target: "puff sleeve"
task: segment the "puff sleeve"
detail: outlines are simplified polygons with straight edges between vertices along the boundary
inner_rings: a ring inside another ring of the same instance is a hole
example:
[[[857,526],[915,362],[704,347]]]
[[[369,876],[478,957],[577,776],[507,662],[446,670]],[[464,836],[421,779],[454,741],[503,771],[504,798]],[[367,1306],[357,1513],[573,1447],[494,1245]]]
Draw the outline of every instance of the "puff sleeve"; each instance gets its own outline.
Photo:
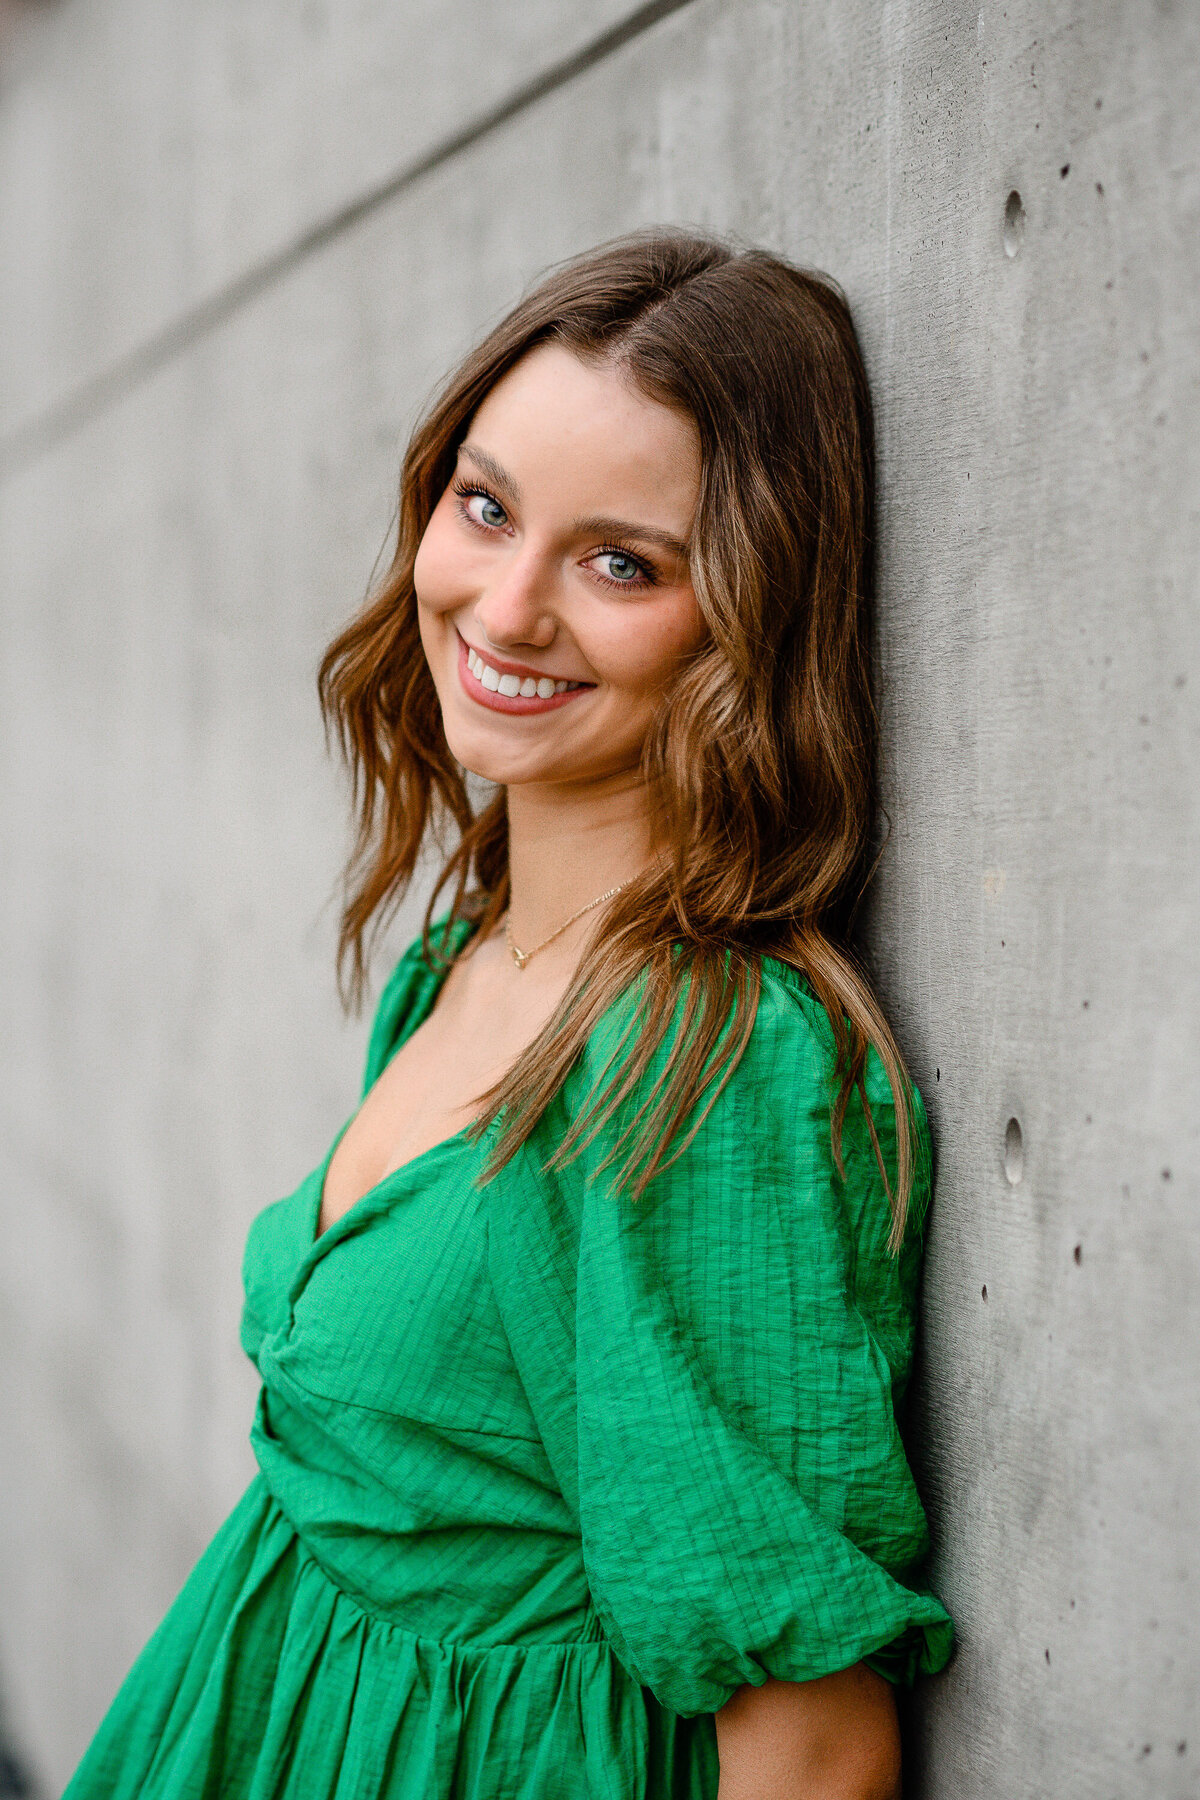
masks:
[[[526,1304],[525,1339],[570,1344],[570,1379],[556,1390],[536,1369],[526,1378],[545,1393],[545,1441],[578,1515],[586,1576],[598,1618],[620,1662],[669,1709],[684,1716],[717,1710],[741,1684],[814,1678],[865,1658],[895,1682],[942,1667],[951,1652],[952,1626],[943,1605],[915,1579],[928,1542],[925,1520],[895,1416],[910,1367],[925,1187],[915,1193],[902,1254],[888,1253],[889,1208],[860,1107],[852,1107],[844,1138],[845,1179],[836,1172],[830,1141],[833,1041],[824,1013],[792,972],[768,963],[755,1028],[739,1066],[686,1151],[636,1203],[611,1191],[599,1143],[540,1188],[546,1209],[525,1272],[543,1272]],[[877,1062],[868,1071],[868,1093],[885,1155],[894,1138],[889,1087]]]
[[[425,1014],[442,982],[445,972],[436,961],[427,960],[422,935],[418,935],[408,946],[385,981],[375,1008],[369,1035],[361,1093],[364,1099],[387,1062],[409,1016],[415,1011]],[[470,935],[472,927],[468,920],[451,921],[445,914],[430,927],[430,943],[435,959],[441,955],[454,956]]]

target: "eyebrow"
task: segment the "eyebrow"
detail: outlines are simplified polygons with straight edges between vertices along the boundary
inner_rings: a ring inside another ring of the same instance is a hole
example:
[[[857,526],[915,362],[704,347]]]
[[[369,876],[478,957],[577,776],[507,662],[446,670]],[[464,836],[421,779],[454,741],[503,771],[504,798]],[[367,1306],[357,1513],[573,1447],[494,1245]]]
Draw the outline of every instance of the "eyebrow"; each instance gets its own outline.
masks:
[[[520,486],[498,461],[483,449],[467,441],[460,446],[460,453],[466,456],[488,477],[499,487],[503,487],[514,500],[519,501],[521,497]]]
[[[578,535],[614,539],[622,538],[636,539],[656,547],[686,563],[688,559],[688,549],[684,541],[663,529],[609,516],[595,515],[577,518],[573,522],[573,529]],[[499,461],[481,447],[466,441],[460,447],[460,453],[470,459],[480,471],[519,502],[521,498],[520,486]]]
[[[589,516],[573,520],[573,528],[579,535],[600,537],[610,539],[636,539],[659,548],[684,562],[688,559],[687,545],[684,541],[663,529],[606,516]]]

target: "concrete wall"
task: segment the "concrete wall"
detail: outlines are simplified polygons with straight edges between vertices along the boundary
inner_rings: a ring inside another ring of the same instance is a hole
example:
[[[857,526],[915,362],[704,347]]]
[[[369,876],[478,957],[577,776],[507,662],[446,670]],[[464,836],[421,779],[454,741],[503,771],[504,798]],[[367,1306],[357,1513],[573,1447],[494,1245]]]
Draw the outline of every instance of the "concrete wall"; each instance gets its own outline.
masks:
[[[882,638],[892,834],[872,923],[882,980],[935,1121],[941,1173],[929,1252],[916,1448],[937,1533],[936,1577],[962,1628],[959,1658],[912,1709],[913,1788],[941,1800],[1184,1800],[1200,1790],[1199,1684],[1188,1640],[1197,1605],[1200,959],[1197,913],[1197,279],[1200,273],[1199,13],[1169,0],[987,0],[979,7],[920,0],[689,0],[632,9],[625,0],[392,0],[228,0],[163,8],[146,0],[70,0],[41,14],[0,89],[0,868],[0,1185],[6,1253],[0,1261],[0,1694],[48,1791],[64,1779],[133,1655],[246,1477],[252,1381],[235,1348],[240,1246],[250,1216],[313,1165],[354,1103],[365,1026],[340,1022],[330,971],[346,797],[323,753],[311,679],[322,644],[360,596],[388,524],[402,435],[435,377],[545,262],[637,223],[679,220],[734,230],[837,274],[853,301],[876,388],[884,473]]]

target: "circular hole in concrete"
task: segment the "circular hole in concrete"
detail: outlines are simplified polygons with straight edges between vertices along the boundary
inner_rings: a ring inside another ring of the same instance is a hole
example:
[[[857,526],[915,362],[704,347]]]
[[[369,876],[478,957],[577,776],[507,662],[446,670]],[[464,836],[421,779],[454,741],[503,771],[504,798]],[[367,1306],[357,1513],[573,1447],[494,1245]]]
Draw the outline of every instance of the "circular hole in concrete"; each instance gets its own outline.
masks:
[[[1007,1121],[1004,1145],[1004,1170],[1007,1180],[1014,1186],[1021,1181],[1023,1169],[1023,1136],[1020,1123],[1014,1116]]]
[[[1015,189],[1009,193],[1004,209],[1003,240],[1005,254],[1011,258],[1017,255],[1021,247],[1025,231],[1026,213],[1020,194]]]

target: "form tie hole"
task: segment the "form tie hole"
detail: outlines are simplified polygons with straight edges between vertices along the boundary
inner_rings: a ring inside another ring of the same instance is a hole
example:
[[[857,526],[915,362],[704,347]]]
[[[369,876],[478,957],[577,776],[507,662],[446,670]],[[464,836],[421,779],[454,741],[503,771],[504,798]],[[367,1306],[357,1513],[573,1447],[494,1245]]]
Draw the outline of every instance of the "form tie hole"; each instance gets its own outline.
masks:
[[[1009,258],[1016,257],[1021,247],[1025,231],[1026,215],[1020,193],[1013,189],[1008,196],[1004,209],[1003,241],[1005,253]]]
[[[1019,1122],[1014,1116],[1007,1121],[1004,1145],[1004,1171],[1007,1179],[1011,1185],[1017,1185],[1022,1178],[1024,1153],[1022,1129]]]

